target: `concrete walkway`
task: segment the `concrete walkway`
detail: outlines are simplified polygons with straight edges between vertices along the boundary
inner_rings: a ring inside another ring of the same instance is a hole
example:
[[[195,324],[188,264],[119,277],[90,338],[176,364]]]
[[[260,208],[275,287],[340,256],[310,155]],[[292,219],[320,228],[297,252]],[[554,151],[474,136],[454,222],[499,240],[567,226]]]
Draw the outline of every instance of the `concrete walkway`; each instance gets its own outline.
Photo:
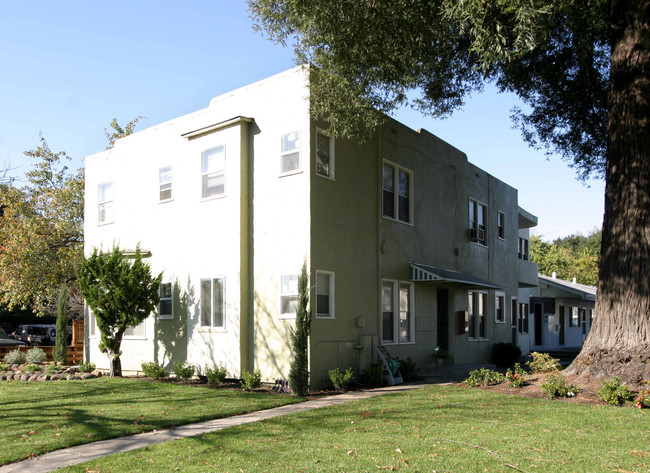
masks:
[[[231,427],[319,408],[336,405],[356,400],[369,398],[388,393],[405,391],[425,386],[430,383],[419,383],[406,385],[392,386],[364,391],[360,391],[325,397],[296,404],[279,407],[247,414],[219,419],[124,437],[100,441],[59,450],[26,460],[0,467],[0,473],[42,473],[77,464],[111,454],[125,452],[163,442],[198,435]]]

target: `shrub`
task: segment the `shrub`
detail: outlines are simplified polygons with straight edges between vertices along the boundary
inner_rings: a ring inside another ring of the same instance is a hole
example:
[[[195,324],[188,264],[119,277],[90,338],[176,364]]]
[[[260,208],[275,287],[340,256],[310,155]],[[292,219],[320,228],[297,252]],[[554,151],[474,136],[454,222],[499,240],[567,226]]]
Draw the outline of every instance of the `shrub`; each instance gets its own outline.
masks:
[[[22,371],[27,372],[42,371],[42,369],[41,365],[32,363],[28,363],[23,366]]]
[[[406,382],[418,379],[417,370],[415,362],[409,357],[405,360],[399,360],[399,370],[402,376],[403,381]]]
[[[244,369],[242,372],[242,378],[240,382],[243,390],[246,391],[251,391],[261,386],[261,372],[258,370],[256,370],[252,373],[251,373]]]
[[[64,369],[63,365],[62,365],[58,363],[52,363],[54,364],[50,364],[46,365],[45,370],[46,372],[50,373],[58,371],[62,371]]]
[[[521,367],[520,363],[515,363],[514,368],[508,370],[505,376],[506,381],[509,387],[520,388],[526,385],[527,381],[525,375],[528,373]]]
[[[650,408],[650,390],[643,390],[636,399],[635,406],[640,409],[644,408]],[[650,382],[647,383],[650,384]]]
[[[211,385],[217,385],[224,381],[227,375],[227,371],[225,367],[221,366],[212,368],[208,368],[207,365],[205,370],[208,384]]]
[[[610,405],[621,405],[632,398],[630,390],[625,386],[620,384],[620,378],[615,376],[612,380],[604,381],[602,386],[598,393],[598,397]]]
[[[290,337],[292,353],[292,359],[290,364],[289,379],[289,383],[292,390],[297,396],[304,396],[309,391],[309,372],[308,353],[309,337],[312,314],[309,308],[309,294],[310,290],[306,262],[306,260],[303,264],[298,280],[298,297],[296,311],[295,328],[290,326]]]
[[[96,366],[94,363],[88,362],[83,362],[85,363],[80,363],[78,367],[79,372],[86,373],[87,373],[91,372],[95,370]]]
[[[504,380],[504,375],[499,372],[485,368],[480,369],[471,371],[468,378],[462,382],[469,384],[469,386],[475,387],[481,385],[485,386],[499,384]]]
[[[42,349],[38,347],[34,347],[26,352],[26,362],[34,364],[42,363],[47,361],[47,356],[46,352]]]
[[[373,364],[366,366],[361,374],[361,382],[366,385],[372,387],[378,387],[384,385],[383,366],[380,364]]]
[[[8,369],[8,365],[2,362],[0,362],[0,372],[5,371],[9,370]]]
[[[520,348],[512,343],[506,343],[498,342],[493,347],[493,362],[498,366],[512,366],[520,361],[522,352]]]
[[[20,351],[20,349],[15,349],[6,354],[3,361],[9,365],[18,364],[22,364],[26,362],[26,356],[24,352]]]
[[[176,377],[183,381],[189,380],[194,374],[195,370],[194,366],[186,362],[181,362],[179,361],[174,364],[173,369]]]
[[[339,368],[336,368],[328,371],[329,377],[333,385],[335,390],[346,390],[354,380],[354,374],[352,369],[350,366],[345,372],[341,372]]]
[[[166,370],[155,361],[151,362],[144,362],[141,364],[142,370],[145,375],[150,378],[157,379],[165,378],[168,374]]]
[[[558,397],[574,397],[579,392],[579,388],[574,385],[567,386],[564,378],[560,373],[548,375],[545,382],[541,387],[542,391],[547,393],[550,399],[554,399]]]
[[[558,359],[553,358],[547,353],[532,352],[531,355],[533,357],[533,361],[527,363],[531,371],[535,373],[544,373],[558,371],[562,368],[560,364]]]

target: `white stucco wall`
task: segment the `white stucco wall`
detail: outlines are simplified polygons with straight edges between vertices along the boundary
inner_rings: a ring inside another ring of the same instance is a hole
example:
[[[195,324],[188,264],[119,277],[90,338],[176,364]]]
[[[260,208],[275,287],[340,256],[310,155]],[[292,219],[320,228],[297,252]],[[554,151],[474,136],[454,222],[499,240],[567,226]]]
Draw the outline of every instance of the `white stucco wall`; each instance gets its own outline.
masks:
[[[308,167],[308,105],[303,73],[297,68],[215,98],[208,108],[141,131],[118,141],[115,148],[86,158],[86,201],[85,224],[87,254],[94,246],[109,250],[115,242],[123,249],[134,249],[137,244],[153,253],[150,262],[154,273],[164,271],[164,281],[175,285],[174,320],[146,319],[144,337],[124,340],[122,362],[124,371],[138,371],[142,361],[156,360],[163,364],[181,358],[201,367],[207,364],[225,364],[231,376],[240,376],[240,361],[241,241],[242,210],[248,212],[246,202],[242,207],[241,196],[255,198],[255,286],[255,298],[272,314],[269,321],[284,326],[277,318],[279,299],[279,275],[298,271],[309,249],[308,172],[279,178],[280,152],[280,135],[294,131],[304,132],[305,162]],[[200,279],[222,277],[225,281],[225,325],[223,329],[200,327]],[[225,193],[217,198],[201,199],[201,151],[225,144],[226,154]],[[242,144],[239,124],[187,140],[182,134],[231,119],[237,115],[255,119],[244,142],[245,165],[253,165],[256,188],[241,180]],[[98,224],[98,184],[113,182],[115,219],[112,223]],[[172,201],[159,202],[159,168],[172,165]],[[101,368],[108,368],[106,357],[97,350],[98,338],[90,338],[89,358]],[[264,327],[257,330],[272,342],[274,350],[284,343],[284,331],[279,338]]]

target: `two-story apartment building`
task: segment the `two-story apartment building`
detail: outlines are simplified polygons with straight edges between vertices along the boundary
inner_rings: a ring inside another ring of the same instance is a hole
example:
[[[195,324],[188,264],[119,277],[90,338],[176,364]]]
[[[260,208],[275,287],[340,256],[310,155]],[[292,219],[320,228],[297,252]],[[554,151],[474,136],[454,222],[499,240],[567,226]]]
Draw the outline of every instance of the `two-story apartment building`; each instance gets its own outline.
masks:
[[[291,355],[288,330],[295,322],[298,272],[306,261],[311,279],[311,308],[314,314],[309,345],[312,387],[326,383],[328,369],[353,367],[357,372],[376,360],[375,347],[385,345],[393,356],[410,357],[420,366],[428,365],[435,345],[449,349],[457,363],[489,361],[494,342],[517,340],[515,325],[525,303],[519,289],[536,285],[537,266],[521,256],[520,246],[537,219],[519,207],[516,190],[468,162],[465,154],[424,130],[415,131],[390,118],[364,143],[330,137],[310,115],[307,70],[296,68],[213,99],[207,108],[119,139],[114,148],[86,158],[86,249],[140,246],[151,252],[150,263],[154,272],[165,271],[159,311],[125,336],[122,361],[124,370],[139,371],[141,362],[155,360],[164,365],[185,360],[200,367],[224,364],[232,377],[259,368],[265,380],[288,377]],[[87,357],[101,368],[108,367],[107,358],[98,351],[99,334],[89,313]]]

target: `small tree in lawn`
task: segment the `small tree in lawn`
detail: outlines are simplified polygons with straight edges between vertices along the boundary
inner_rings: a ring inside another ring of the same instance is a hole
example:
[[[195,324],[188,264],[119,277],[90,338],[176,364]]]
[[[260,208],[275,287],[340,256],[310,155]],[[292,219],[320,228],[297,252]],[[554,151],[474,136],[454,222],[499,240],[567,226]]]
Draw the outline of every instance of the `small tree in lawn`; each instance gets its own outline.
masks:
[[[295,394],[299,396],[303,396],[308,392],[309,386],[308,342],[311,320],[311,312],[308,308],[309,302],[309,279],[307,273],[306,261],[303,265],[298,281],[298,297],[296,313],[296,327],[290,329],[290,336],[293,354],[289,376],[290,387]]]
[[[68,342],[67,344],[68,330],[67,332],[68,318],[67,310],[68,292],[65,286],[60,291],[57,309],[56,330],[56,336],[54,354],[54,360],[56,363],[65,364],[67,363],[67,350]]]
[[[101,336],[100,350],[108,356],[110,363],[110,376],[121,376],[121,363],[120,359],[122,338],[126,328],[138,325],[149,316],[159,302],[159,288],[162,278],[162,272],[157,276],[152,276],[149,263],[143,262],[139,245],[131,262],[116,245],[111,252],[103,253],[95,248],[91,256],[83,260],[77,275],[80,290],[88,305],[94,313]]]

